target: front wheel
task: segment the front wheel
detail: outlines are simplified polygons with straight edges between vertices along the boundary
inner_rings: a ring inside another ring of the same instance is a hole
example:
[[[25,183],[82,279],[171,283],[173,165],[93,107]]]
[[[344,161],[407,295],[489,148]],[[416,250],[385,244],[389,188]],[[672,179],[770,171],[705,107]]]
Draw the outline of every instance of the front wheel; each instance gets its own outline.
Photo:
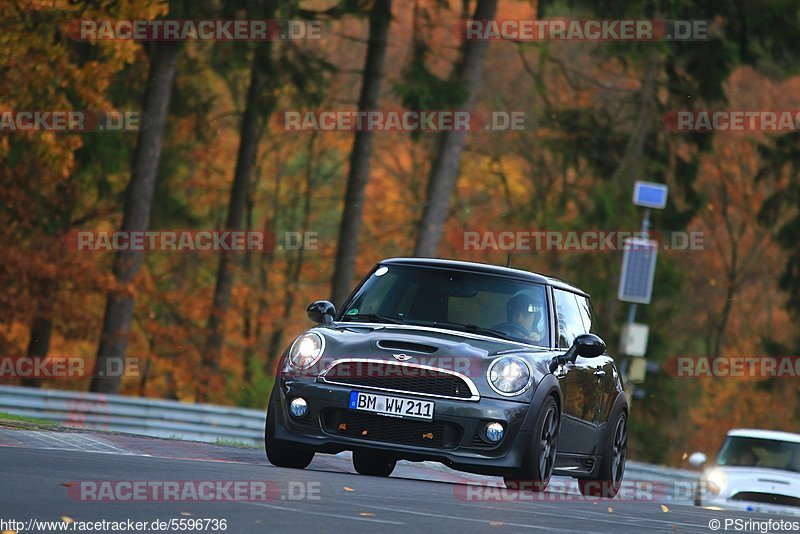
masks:
[[[352,458],[354,468],[358,474],[372,476],[387,477],[391,475],[396,465],[396,461],[388,458],[382,455],[370,452],[360,451],[353,451]]]
[[[560,416],[557,403],[552,396],[548,396],[543,405],[533,433],[533,438],[523,460],[523,465],[510,476],[503,477],[506,487],[510,489],[527,489],[537,492],[544,491],[549,484],[554,468],[557,452],[558,437],[560,426]]]
[[[607,435],[604,451],[597,477],[593,478],[579,479],[579,487],[581,494],[588,497],[605,498],[614,498],[620,491],[626,462],[628,429],[627,424],[627,413],[623,407],[619,407],[609,419],[609,428],[614,430]]]
[[[286,442],[275,439],[275,417],[274,410],[276,409],[272,400],[275,394],[274,389],[268,406],[265,430],[265,450],[268,461],[275,466],[279,467],[303,469],[307,467],[313,459],[315,454],[313,450],[303,449]]]

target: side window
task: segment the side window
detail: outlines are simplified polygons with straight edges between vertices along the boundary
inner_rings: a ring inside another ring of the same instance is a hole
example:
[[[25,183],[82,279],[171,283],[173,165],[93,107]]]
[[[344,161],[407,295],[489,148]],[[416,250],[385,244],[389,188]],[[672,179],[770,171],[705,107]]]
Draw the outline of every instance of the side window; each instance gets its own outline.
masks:
[[[588,298],[579,295],[575,295],[579,308],[583,322],[585,331],[586,333],[590,332],[594,332],[593,316],[591,306]]]
[[[572,293],[554,288],[555,305],[558,323],[558,348],[569,348],[578,335],[588,332],[584,325],[584,321],[576,296]]]

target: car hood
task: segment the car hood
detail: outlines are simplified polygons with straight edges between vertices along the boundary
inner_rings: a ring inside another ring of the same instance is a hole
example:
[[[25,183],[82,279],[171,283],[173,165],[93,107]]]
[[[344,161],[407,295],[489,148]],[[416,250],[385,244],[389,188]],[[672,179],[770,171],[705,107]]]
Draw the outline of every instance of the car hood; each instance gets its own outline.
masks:
[[[728,499],[740,492],[754,492],[788,496],[800,498],[800,473],[775,469],[752,467],[715,466],[713,469],[721,471],[725,474],[727,482],[726,487],[719,497]]]
[[[463,356],[476,356],[485,357],[514,352],[520,352],[538,354],[550,352],[546,348],[534,346],[491,336],[436,327],[348,322],[340,322],[330,326],[317,328],[329,336],[337,337],[348,343],[368,344],[371,349],[382,348],[376,343],[382,339],[401,340],[437,347],[436,355],[454,355],[450,352],[463,352]]]

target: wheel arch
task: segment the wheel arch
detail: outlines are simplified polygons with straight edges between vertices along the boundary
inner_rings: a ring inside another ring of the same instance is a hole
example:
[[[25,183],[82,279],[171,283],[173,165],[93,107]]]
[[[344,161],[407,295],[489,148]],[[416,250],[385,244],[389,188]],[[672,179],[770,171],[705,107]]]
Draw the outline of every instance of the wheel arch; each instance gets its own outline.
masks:
[[[612,418],[620,411],[624,412],[629,424],[630,418],[630,411],[627,397],[624,391],[623,391],[618,394],[613,403],[611,409],[608,413],[608,417],[602,424],[601,431],[597,433],[598,439],[596,445],[601,446],[607,441],[609,432],[613,432],[616,428],[612,429],[610,423]]]
[[[537,385],[530,403],[525,419],[523,423],[522,430],[528,432],[532,431],[534,425],[538,417],[539,410],[547,396],[552,396],[555,400],[559,413],[559,417],[562,413],[563,401],[563,394],[558,379],[552,374],[546,374]]]

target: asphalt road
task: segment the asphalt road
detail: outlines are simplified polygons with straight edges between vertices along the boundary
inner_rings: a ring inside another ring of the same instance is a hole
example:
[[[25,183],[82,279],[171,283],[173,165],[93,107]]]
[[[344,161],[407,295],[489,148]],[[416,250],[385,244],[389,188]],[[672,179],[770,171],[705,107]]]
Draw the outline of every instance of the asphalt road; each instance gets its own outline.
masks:
[[[347,457],[318,455],[308,470],[279,469],[268,464],[260,450],[90,432],[56,432],[0,430],[0,472],[3,478],[0,493],[0,520],[83,521],[140,521],[152,526],[153,520],[190,519],[225,519],[229,533],[266,532],[422,532],[458,532],[496,529],[500,532],[692,532],[711,532],[709,521],[737,518],[767,520],[770,516],[709,510],[654,499],[601,500],[587,501],[567,492],[551,492],[543,501],[488,490],[475,484],[500,482],[486,477],[471,477],[421,464],[403,463],[389,479],[359,476],[353,470]],[[158,484],[166,480],[196,486],[202,481],[239,482],[250,489],[252,481],[265,482],[269,488],[266,499],[251,492],[252,501],[142,500],[113,500],[131,493],[115,493],[106,501],[96,500],[103,495],[101,481],[118,490],[122,481],[146,481]],[[96,493],[81,494],[87,483]],[[209,528],[192,532],[214,532]],[[738,532],[758,532],[741,528]]]

